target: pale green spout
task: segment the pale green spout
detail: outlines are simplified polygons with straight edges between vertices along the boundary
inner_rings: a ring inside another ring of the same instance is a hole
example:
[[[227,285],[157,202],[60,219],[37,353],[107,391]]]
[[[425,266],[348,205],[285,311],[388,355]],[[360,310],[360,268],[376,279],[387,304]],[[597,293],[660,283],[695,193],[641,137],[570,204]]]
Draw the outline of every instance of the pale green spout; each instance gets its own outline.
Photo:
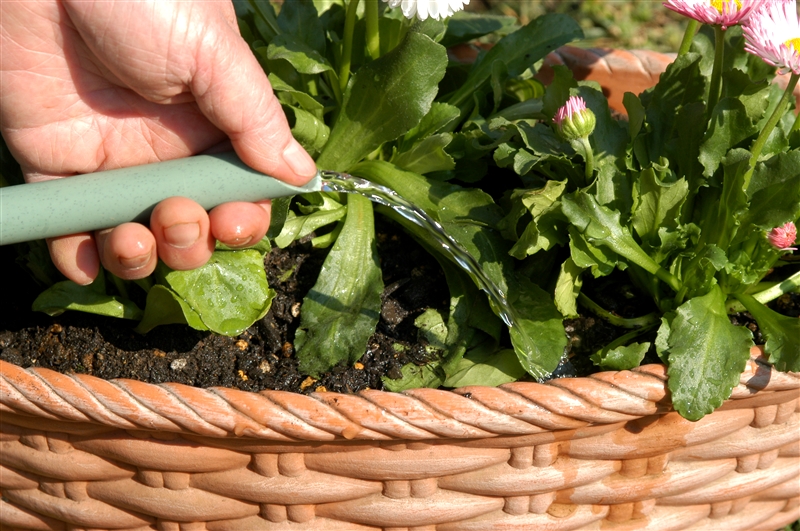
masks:
[[[303,187],[292,186],[249,168],[233,153],[199,156],[113,170],[37,183],[12,186],[0,189],[0,245],[8,244],[107,228],[129,221],[147,222],[151,211],[158,202],[169,197],[180,196],[192,199],[208,210],[225,202],[271,199],[321,190],[322,184],[319,174]]]

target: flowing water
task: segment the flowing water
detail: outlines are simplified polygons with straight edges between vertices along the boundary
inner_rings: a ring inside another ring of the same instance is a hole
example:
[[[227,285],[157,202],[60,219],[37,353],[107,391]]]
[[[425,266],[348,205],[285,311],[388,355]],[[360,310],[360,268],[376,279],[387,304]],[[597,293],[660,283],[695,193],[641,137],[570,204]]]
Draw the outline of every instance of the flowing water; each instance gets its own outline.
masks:
[[[497,313],[509,327],[515,327],[518,323],[518,318],[514,309],[509,303],[505,294],[486,274],[475,258],[465,250],[449,235],[439,223],[428,215],[425,211],[409,202],[387,187],[377,185],[361,178],[335,172],[322,172],[324,191],[351,193],[357,193],[375,202],[391,208],[406,219],[427,230],[447,254],[465,271],[472,276],[479,288],[486,292]]]
[[[505,293],[490,279],[476,259],[445,231],[442,225],[428,215],[425,211],[406,200],[389,188],[372,183],[364,179],[337,172],[323,171],[322,176],[323,191],[361,194],[373,202],[389,207],[406,219],[428,231],[446,253],[465,271],[473,278],[479,288],[486,292],[494,312],[508,325],[511,341],[522,365],[529,374],[542,381],[552,378],[554,374],[540,365],[541,361],[550,357],[540,347],[531,335],[530,322],[523,320],[509,302]],[[569,365],[567,358],[562,354],[561,365]]]

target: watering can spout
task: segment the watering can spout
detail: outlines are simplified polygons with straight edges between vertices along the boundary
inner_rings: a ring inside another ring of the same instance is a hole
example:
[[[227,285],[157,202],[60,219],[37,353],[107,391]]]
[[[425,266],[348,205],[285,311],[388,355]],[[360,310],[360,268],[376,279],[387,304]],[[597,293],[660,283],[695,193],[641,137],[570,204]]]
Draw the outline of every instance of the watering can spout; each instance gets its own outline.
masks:
[[[107,228],[131,221],[147,222],[151,211],[161,200],[175,196],[187,197],[197,202],[207,210],[226,202],[271,199],[322,190],[322,182],[319,173],[304,186],[293,186],[253,170],[232,153],[204,155],[100,172],[43,182],[0,188],[0,245],[8,244]]]

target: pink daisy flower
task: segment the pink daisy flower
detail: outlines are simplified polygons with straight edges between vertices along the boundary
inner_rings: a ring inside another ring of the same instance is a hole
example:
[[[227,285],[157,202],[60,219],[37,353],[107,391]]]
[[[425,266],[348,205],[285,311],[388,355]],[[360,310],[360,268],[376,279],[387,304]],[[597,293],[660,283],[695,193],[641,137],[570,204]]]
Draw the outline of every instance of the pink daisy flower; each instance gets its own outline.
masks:
[[[578,96],[571,96],[563,106],[558,109],[553,119],[556,130],[567,140],[574,140],[580,138],[587,138],[594,130],[596,123],[596,118],[593,112],[586,107],[585,100]]]
[[[783,251],[792,251],[797,249],[792,246],[795,242],[797,238],[797,230],[795,224],[791,222],[787,222],[783,226],[774,228],[767,233],[767,238],[769,242],[775,249]]]
[[[768,0],[669,0],[664,2],[664,6],[683,15],[709,25],[718,25],[725,29],[730,26],[743,23],[755,9],[768,2]]]
[[[800,74],[800,22],[798,18],[795,0],[771,0],[749,18],[743,29],[745,37],[745,50],[760,57],[766,62],[780,68],[780,73],[784,74],[790,71],[796,74]]]

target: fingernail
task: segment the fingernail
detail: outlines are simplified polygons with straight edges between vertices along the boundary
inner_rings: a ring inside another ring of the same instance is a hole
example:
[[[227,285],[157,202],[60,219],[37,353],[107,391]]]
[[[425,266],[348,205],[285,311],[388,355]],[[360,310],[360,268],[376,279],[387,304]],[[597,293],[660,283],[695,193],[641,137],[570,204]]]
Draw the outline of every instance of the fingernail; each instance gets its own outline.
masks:
[[[316,165],[314,161],[296,140],[293,139],[283,152],[283,159],[287,164],[298,176],[310,179],[316,174],[317,170]]]
[[[224,242],[227,246],[232,247],[245,247],[251,245],[253,238],[251,235],[246,237],[241,237],[237,238]]]
[[[151,253],[149,252],[144,254],[133,257],[119,257],[119,262],[125,269],[132,270],[138,269],[143,267],[147,265],[150,261],[151,257]]]
[[[167,243],[176,248],[184,248],[189,247],[197,241],[200,235],[200,227],[198,223],[180,223],[171,226],[164,229],[164,236]]]

